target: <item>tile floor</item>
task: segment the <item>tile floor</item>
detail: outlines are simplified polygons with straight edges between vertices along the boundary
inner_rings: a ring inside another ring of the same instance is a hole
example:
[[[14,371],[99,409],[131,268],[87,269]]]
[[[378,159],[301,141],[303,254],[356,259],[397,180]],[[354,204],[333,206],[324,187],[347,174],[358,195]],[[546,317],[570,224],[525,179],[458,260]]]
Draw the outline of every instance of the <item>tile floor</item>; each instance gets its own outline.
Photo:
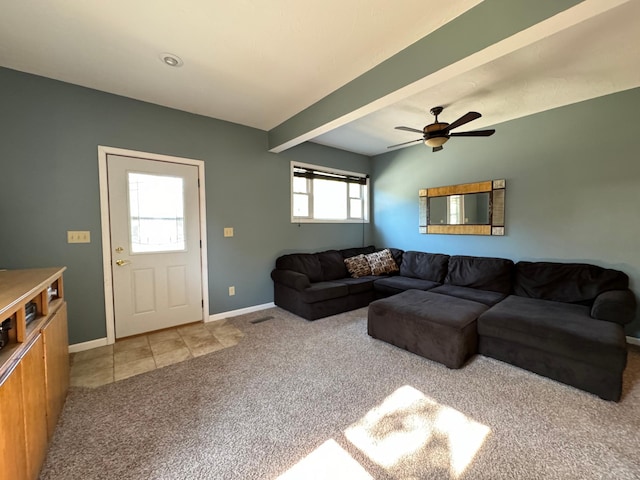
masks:
[[[244,336],[243,332],[225,320],[207,323],[197,323],[116,341],[115,344],[71,354],[71,386],[95,387],[123,379],[192,358],[236,345]]]

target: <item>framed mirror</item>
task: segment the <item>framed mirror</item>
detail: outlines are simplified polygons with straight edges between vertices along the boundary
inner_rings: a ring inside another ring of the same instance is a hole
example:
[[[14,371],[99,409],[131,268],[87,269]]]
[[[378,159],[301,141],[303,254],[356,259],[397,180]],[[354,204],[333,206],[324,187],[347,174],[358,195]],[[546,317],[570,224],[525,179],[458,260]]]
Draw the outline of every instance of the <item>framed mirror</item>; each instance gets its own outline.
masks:
[[[457,234],[480,235],[505,235],[504,216],[506,181],[503,179],[480,182],[423,189],[419,190],[419,232],[427,234]]]

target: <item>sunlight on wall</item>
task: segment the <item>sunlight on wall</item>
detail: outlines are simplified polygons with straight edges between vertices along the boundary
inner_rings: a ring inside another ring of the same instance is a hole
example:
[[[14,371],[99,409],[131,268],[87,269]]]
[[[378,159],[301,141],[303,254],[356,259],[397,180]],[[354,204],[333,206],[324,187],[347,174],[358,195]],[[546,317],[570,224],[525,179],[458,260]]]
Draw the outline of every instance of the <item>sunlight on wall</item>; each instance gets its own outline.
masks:
[[[286,472],[278,477],[277,480],[311,480],[315,479],[350,480],[373,480],[373,477],[334,440],[328,440],[299,462]]]
[[[410,386],[404,386],[397,390],[383,401],[381,405],[371,410],[358,422],[349,427],[345,432],[347,439],[377,464],[389,470],[409,468],[414,470],[415,463],[449,469],[450,474],[456,478],[461,475],[473,459],[490,432],[490,428],[474,421],[455,409],[442,405],[428,398],[424,394]]]

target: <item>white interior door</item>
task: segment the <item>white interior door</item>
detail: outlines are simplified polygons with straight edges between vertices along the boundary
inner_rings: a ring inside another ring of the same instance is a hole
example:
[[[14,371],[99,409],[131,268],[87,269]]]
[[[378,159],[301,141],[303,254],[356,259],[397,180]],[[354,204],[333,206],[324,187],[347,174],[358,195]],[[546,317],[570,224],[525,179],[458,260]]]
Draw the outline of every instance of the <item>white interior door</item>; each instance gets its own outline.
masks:
[[[201,243],[199,211],[198,170],[197,166],[108,154],[107,159],[108,192],[115,326],[115,337],[119,338],[203,320],[203,304],[201,270]]]

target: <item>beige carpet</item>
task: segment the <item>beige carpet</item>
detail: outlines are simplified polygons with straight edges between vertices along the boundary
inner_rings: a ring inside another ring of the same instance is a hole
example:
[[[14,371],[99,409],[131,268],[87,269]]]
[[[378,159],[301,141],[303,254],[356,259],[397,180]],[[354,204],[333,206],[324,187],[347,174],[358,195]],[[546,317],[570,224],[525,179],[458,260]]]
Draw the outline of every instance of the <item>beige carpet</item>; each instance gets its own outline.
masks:
[[[622,401],[617,404],[479,355],[461,370],[452,370],[367,336],[366,331],[366,308],[309,323],[278,308],[234,318],[231,323],[246,333],[239,345],[98,388],[72,388],[41,475],[41,480],[100,479],[352,479],[640,479],[640,352],[635,348],[630,352]],[[250,321],[267,316],[274,318],[254,325]]]

